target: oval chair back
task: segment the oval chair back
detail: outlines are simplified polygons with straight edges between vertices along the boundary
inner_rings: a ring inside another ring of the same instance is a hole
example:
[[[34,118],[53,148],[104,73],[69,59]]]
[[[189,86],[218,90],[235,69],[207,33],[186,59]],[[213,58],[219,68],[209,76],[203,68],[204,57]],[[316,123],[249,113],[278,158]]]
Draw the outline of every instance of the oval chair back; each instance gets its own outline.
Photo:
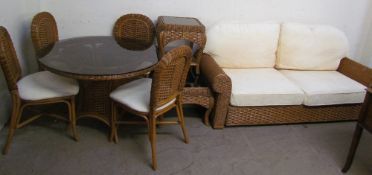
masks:
[[[36,55],[37,58],[40,58],[48,54],[53,47],[54,43],[58,41],[59,40],[57,24],[53,16],[48,12],[40,12],[34,16],[31,26],[31,34],[32,40]]]
[[[150,18],[144,15],[140,14],[127,14],[120,17],[115,23],[113,31],[113,34],[117,42],[123,47],[130,50],[142,50],[146,49],[152,45],[154,40],[155,34],[155,28],[153,23]]]
[[[2,26],[0,26],[0,61],[1,67],[5,77],[9,91],[11,92],[18,89],[17,86],[17,82],[21,77],[21,70],[20,65],[18,61],[17,55],[10,36],[7,30]]]

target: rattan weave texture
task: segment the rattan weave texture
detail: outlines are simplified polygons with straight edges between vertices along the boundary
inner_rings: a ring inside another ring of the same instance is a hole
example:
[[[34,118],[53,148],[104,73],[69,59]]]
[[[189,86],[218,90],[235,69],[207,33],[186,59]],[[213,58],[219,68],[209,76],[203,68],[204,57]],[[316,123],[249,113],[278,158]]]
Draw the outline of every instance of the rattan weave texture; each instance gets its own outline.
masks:
[[[37,57],[40,58],[44,56],[49,53],[49,52],[53,47],[54,43],[58,41],[59,40],[57,24],[53,16],[48,12],[40,12],[34,16],[31,25],[31,35],[33,44],[35,51]]]
[[[319,122],[334,121],[353,120],[357,119],[361,106],[359,103],[354,105],[349,105],[329,106],[317,107],[295,106],[276,106],[254,107],[239,107],[229,106],[228,111],[228,116],[226,122],[226,126],[243,125],[260,125],[279,124],[302,123]]]
[[[211,112],[214,105],[214,99],[210,90],[208,87],[185,87],[182,93],[182,103],[185,104],[196,104],[206,108],[206,111],[204,115],[204,123],[205,125],[209,125],[209,116]]]
[[[16,54],[16,52],[11,39],[8,32],[7,31],[4,27],[0,26],[0,61],[3,72],[7,81],[8,88],[10,92],[18,90],[17,86],[17,82],[21,77],[21,69]]]
[[[152,45],[154,40],[155,34],[155,28],[153,22],[147,16],[140,14],[127,14],[120,17],[115,23],[113,31],[113,34],[117,42],[123,47],[132,50],[142,50],[146,49]]]

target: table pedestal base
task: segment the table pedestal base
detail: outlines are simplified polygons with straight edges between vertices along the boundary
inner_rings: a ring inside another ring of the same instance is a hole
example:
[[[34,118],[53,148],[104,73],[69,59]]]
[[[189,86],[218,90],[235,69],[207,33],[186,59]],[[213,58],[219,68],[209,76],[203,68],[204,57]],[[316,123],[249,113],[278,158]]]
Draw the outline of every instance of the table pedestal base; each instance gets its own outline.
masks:
[[[98,120],[102,122],[111,128],[111,100],[109,96],[110,92],[119,86],[133,79],[123,79],[125,80],[105,81],[79,81],[80,86],[80,90],[78,104],[78,115],[77,119],[86,118],[93,118]]]

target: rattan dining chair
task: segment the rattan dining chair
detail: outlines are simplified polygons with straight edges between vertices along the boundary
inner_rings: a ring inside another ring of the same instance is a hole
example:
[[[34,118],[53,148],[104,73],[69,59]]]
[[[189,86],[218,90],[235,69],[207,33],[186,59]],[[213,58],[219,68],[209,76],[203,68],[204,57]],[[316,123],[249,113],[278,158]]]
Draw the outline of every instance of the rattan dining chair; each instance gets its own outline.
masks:
[[[149,130],[148,132],[152,150],[152,167],[155,171],[157,168],[156,153],[156,124],[180,124],[183,132],[185,144],[189,141],[185,125],[182,106],[182,100],[181,93],[184,87],[188,70],[191,62],[191,49],[187,46],[181,46],[172,50],[163,56],[155,68],[153,74],[153,78],[143,78],[132,81],[117,88],[110,95],[111,99],[113,100],[112,127],[111,139],[117,142],[118,140],[116,124],[125,124],[125,121],[117,121],[117,111],[119,106],[125,111],[144,118],[148,126]],[[156,119],[176,106],[178,120],[174,121]]]
[[[154,41],[155,33],[155,28],[153,22],[147,16],[140,14],[127,14],[120,17],[115,23],[113,30],[113,34],[117,42],[123,47],[130,50],[142,50],[146,49],[152,45]]]
[[[53,47],[54,43],[58,41],[59,40],[57,24],[53,16],[48,12],[40,12],[34,16],[31,25],[31,33],[32,41],[36,55],[37,58],[40,58],[48,54]]]
[[[78,81],[53,74],[47,71],[43,71],[28,75],[24,77],[21,77],[21,70],[12,41],[7,30],[2,26],[0,26],[0,59],[1,67],[7,82],[7,85],[11,95],[12,105],[12,110],[10,118],[9,133],[3,150],[3,154],[7,154],[16,129],[20,128],[42,116],[44,114],[40,114],[25,118],[25,120],[21,120],[24,109],[32,106],[59,103],[63,103],[67,105],[68,111],[68,119],[55,114],[48,114],[48,116],[56,117],[69,122],[69,125],[72,131],[73,139],[78,140],[75,124],[75,96],[79,90]]]

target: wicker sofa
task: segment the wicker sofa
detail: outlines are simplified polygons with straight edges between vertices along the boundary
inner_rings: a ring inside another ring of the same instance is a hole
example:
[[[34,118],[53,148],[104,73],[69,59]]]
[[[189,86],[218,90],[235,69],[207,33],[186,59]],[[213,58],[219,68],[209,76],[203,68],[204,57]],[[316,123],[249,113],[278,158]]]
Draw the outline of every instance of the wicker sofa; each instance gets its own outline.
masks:
[[[208,41],[200,64],[202,81],[210,87],[215,96],[215,106],[211,115],[212,127],[221,129],[225,126],[248,125],[263,125],[353,120],[357,118],[363,101],[366,87],[372,85],[372,70],[348,58],[348,42],[345,35],[339,30],[331,26],[288,23],[278,24],[267,23],[263,24],[250,24],[239,22],[224,22],[211,27],[207,32]]]

